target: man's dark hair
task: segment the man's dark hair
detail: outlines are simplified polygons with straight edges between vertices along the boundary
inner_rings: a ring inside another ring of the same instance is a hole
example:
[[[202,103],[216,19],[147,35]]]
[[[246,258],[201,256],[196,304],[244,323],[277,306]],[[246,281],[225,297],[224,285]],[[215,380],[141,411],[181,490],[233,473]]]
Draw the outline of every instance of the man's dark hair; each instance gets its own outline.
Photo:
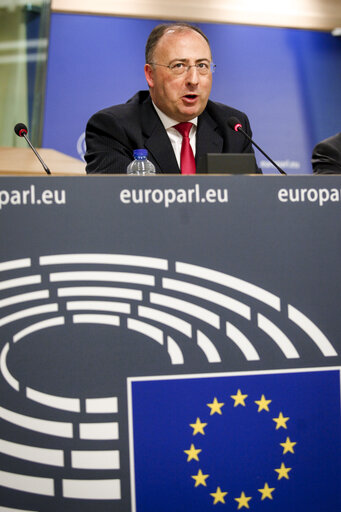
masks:
[[[179,23],[163,24],[157,25],[152,31],[149,36],[146,44],[145,51],[145,55],[146,63],[151,63],[153,58],[153,54],[156,46],[158,42],[165,33],[170,30],[180,30],[178,31],[192,30],[200,34],[204,38],[210,48],[209,40],[202,30],[196,26],[183,22],[177,22]]]

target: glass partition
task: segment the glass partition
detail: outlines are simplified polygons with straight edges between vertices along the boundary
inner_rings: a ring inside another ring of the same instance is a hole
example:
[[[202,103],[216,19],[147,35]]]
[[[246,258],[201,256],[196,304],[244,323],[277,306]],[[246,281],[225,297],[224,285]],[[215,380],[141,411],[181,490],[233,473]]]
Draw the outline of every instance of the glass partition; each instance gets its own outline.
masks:
[[[50,0],[35,0],[30,2],[26,0],[0,0],[0,146],[26,146],[26,142],[15,135],[13,128],[17,122],[23,122],[28,126],[30,138],[35,145],[39,146],[41,142],[47,54],[50,5]]]

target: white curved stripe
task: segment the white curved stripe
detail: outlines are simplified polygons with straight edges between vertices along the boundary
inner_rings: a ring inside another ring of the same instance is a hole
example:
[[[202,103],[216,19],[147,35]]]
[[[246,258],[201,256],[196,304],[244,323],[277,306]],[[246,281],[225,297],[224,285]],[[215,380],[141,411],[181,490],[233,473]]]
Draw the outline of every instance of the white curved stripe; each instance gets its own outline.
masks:
[[[164,259],[158,258],[129,255],[113,254],[71,254],[59,255],[43,256],[39,258],[40,265],[71,264],[98,264],[119,265],[136,266],[164,270],[168,270],[168,261]]]
[[[17,413],[11,411],[0,406],[0,418],[18,426],[24,428],[45,434],[56,436],[58,437],[71,438],[73,437],[73,427],[72,423],[60,422],[53,421],[30,417]]]
[[[73,315],[73,323],[78,324],[83,323],[98,324],[102,324],[114,326],[119,326],[120,324],[120,319],[118,316],[114,315],[87,314],[86,314],[80,314],[76,315]]]
[[[42,291],[38,291],[27,293],[17,295],[0,300],[0,308],[6,307],[12,305],[20,303],[25,302],[44,299],[49,298],[49,291],[47,290],[40,290]]]
[[[95,500],[117,500],[121,499],[121,487],[119,479],[95,480],[74,480],[62,479],[62,489],[63,497],[67,498]]]
[[[0,319],[0,327],[7,324],[18,320],[24,318],[36,315],[44,314],[58,311],[58,303],[53,303],[55,304],[50,304],[32,307],[24,310],[19,311],[10,315],[5,316]]]
[[[46,320],[33,324],[26,328],[20,331],[13,336],[13,342],[15,343],[24,337],[34,332],[47,328],[55,326],[64,325],[65,321],[64,317],[57,317],[50,319]]]
[[[71,451],[71,467],[78,469],[97,469],[102,470],[107,469],[116,470],[120,469],[120,454],[118,450],[90,451],[75,451]]]
[[[25,509],[21,509],[5,507],[0,506],[0,512],[37,512],[39,511],[34,511],[30,509],[30,510]]]
[[[85,400],[86,408],[86,413],[118,413],[118,397],[106,397],[104,398],[89,398]]]
[[[244,355],[247,361],[252,361],[259,360],[260,358],[257,351],[247,337],[238,329],[234,325],[229,322],[226,322],[226,334],[238,347]]]
[[[169,289],[197,297],[203,300],[211,302],[231,311],[232,311],[249,320],[251,319],[251,311],[250,307],[237,300],[229,297],[223,294],[204,287],[192,284],[177,280],[166,278],[162,279],[163,288]]]
[[[16,278],[0,282],[0,290],[1,290],[18,287],[21,286],[25,286],[42,283],[41,282],[41,276],[39,275],[33,275],[31,276]]]
[[[184,360],[182,352],[180,348],[176,342],[169,336],[167,338],[168,349],[168,353],[171,359],[171,363],[174,365],[179,364],[184,364]]]
[[[163,346],[163,342],[164,344],[163,335],[163,331],[160,329],[145,322],[138,320],[129,318],[127,322],[127,328],[138,332],[152,339]]]
[[[95,440],[119,440],[119,430],[117,422],[106,422],[104,423],[80,423],[79,428],[80,435],[80,439]]]
[[[205,334],[198,330],[197,333],[197,341],[198,345],[206,355],[208,362],[212,363],[216,363],[221,362],[221,359],[219,354],[216,348],[212,342]]]
[[[3,471],[0,471],[0,486],[2,486],[13,489],[18,491],[32,493],[47,496],[54,496],[54,480],[49,478],[37,477],[30,476],[21,474],[11,473]]]
[[[65,466],[64,465],[64,452],[61,450],[49,449],[25,445],[11,442],[0,439],[0,452],[13,457],[25,460],[32,462],[61,467]]]
[[[258,313],[257,318],[258,327],[264,331],[268,336],[272,338],[277,345],[288,359],[294,359],[300,357],[296,349],[293,344],[287,336],[272,322],[267,318]]]
[[[197,318],[203,321],[216,328],[216,329],[220,329],[220,319],[218,315],[202,307],[183,300],[168,296],[156,293],[150,293],[150,303],[160,305],[174,309],[192,316]]]
[[[3,376],[7,382],[14,390],[19,391],[19,383],[11,374],[8,369],[7,364],[7,355],[9,351],[9,343],[7,342],[3,348],[1,352],[0,359],[0,369]]]
[[[77,271],[73,272],[59,272],[50,274],[50,282],[73,281],[96,281],[117,282],[121,282],[144,285],[154,286],[155,282],[154,276],[144,274],[121,272],[86,271]]]
[[[292,306],[288,304],[288,318],[292,321],[297,325],[310,337],[320,350],[325,357],[330,357],[338,355],[336,351],[328,339],[318,327],[311,320],[298,310]]]
[[[157,322],[167,325],[189,337],[192,337],[192,329],[191,325],[187,322],[177,317],[161,311],[147,307],[142,306],[138,306],[138,315],[142,317],[148,318]]]
[[[22,259],[13,260],[9,261],[0,263],[0,272],[9,270],[16,269],[26,268],[31,266],[31,259],[29,258],[24,258]]]
[[[47,406],[57,409],[66,410],[72,412],[80,412],[80,400],[76,398],[61,397],[40,392],[31,388],[27,387],[26,390],[26,394],[27,398]]]
[[[218,271],[215,271],[204,267],[180,262],[176,262],[176,272],[204,279],[236,290],[247,295],[255,298],[275,309],[279,311],[281,309],[279,297],[267,291],[260,287],[243,280]]]
[[[117,298],[122,298],[135,300],[142,301],[142,291],[138,290],[120,288],[100,287],[88,287],[84,286],[82,287],[74,287],[58,288],[58,297],[85,296],[95,296]]]
[[[117,302],[97,301],[71,301],[66,303],[67,310],[73,311],[74,310],[93,310],[106,311],[124,313],[130,314],[131,308],[129,304]]]

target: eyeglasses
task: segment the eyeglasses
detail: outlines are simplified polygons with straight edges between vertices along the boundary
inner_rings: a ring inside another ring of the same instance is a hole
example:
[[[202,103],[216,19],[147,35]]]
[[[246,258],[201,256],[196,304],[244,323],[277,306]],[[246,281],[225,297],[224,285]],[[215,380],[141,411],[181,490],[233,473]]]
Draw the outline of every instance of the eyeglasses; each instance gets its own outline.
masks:
[[[195,67],[199,73],[199,74],[203,75],[207,75],[209,72],[213,73],[217,66],[213,63],[202,62],[192,65],[188,65],[182,62],[176,62],[172,64],[168,65],[158,64],[159,63],[149,62],[150,65],[166,67],[175,75],[182,75],[190,70],[190,68]]]

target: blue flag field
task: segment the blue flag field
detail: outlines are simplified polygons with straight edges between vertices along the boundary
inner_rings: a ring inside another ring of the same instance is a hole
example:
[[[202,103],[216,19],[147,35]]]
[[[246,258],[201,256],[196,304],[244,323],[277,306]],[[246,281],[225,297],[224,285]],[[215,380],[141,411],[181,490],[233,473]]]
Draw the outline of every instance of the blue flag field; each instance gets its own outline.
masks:
[[[202,512],[247,510],[269,512],[320,512],[330,510],[341,510],[340,487],[341,450],[340,437],[340,370],[292,371],[257,373],[156,377],[129,379],[129,388],[131,472],[133,509],[137,512]]]

